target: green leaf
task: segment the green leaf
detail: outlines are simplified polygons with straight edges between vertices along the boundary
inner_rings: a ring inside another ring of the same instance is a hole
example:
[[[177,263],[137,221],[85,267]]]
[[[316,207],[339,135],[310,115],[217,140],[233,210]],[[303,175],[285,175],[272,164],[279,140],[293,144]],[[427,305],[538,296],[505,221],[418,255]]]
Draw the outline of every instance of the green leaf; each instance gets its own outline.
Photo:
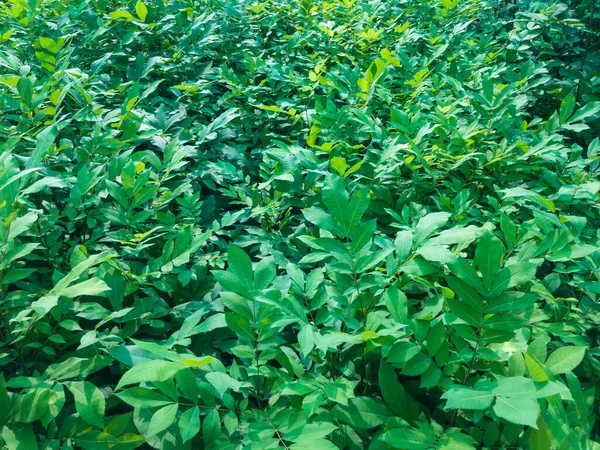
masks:
[[[211,372],[206,374],[206,379],[217,391],[222,396],[227,390],[231,389],[235,391],[239,390],[241,386],[241,383],[225,373],[219,372]]]
[[[539,412],[539,406],[536,400],[509,397],[511,398],[498,397],[494,405],[493,410],[497,416],[511,423],[529,426],[537,429],[537,419]]]
[[[339,450],[339,447],[330,441],[323,439],[309,439],[311,440],[297,442],[289,446],[289,450],[313,450],[318,448],[320,450]]]
[[[486,313],[490,313],[490,314],[502,312],[514,311],[532,308],[538,298],[536,295],[515,291],[507,291],[489,299]]]
[[[460,298],[463,301],[470,307],[480,315],[483,311],[483,301],[475,289],[471,288],[468,284],[455,277],[447,277],[448,283],[452,289]]]
[[[116,391],[126,385],[144,382],[152,382],[157,381],[162,382],[173,378],[176,373],[188,367],[190,367],[181,362],[176,362],[156,360],[150,360],[136,365],[130,369],[122,376],[117,385]]]
[[[430,213],[421,218],[415,227],[414,242],[415,247],[416,247],[423,243],[431,234],[444,225],[445,225],[450,217],[450,213],[442,212],[435,213]]]
[[[74,396],[75,406],[77,411],[82,419],[86,421],[90,425],[102,427],[104,423],[105,403],[105,398],[101,391],[91,383],[83,381],[73,381],[66,384],[68,388]]]
[[[424,353],[421,352],[411,359],[409,363],[404,365],[402,372],[403,375],[412,376],[422,375],[432,364],[432,361],[430,357]]]
[[[521,376],[525,374],[526,366],[525,360],[522,352],[516,351],[510,356],[508,363],[508,374],[512,377],[517,376]]]
[[[253,276],[252,263],[248,255],[241,249],[235,245],[231,244],[228,249],[228,260],[229,270],[241,281],[245,288],[252,289],[253,283]]]
[[[182,414],[178,423],[181,436],[184,443],[191,439],[199,433],[200,429],[200,409],[197,407],[192,407],[186,411]]]
[[[345,188],[343,179],[336,176],[331,176],[326,178],[324,187],[322,191],[322,197],[324,203],[335,220],[344,233],[344,237],[349,233],[346,225],[346,216],[349,206],[349,202],[348,195]]]
[[[107,190],[112,197],[117,201],[120,206],[124,208],[129,209],[129,200],[126,193],[124,189],[123,189],[116,183],[106,179],[106,184]]]
[[[92,296],[100,294],[110,289],[108,285],[102,280],[98,278],[92,278],[82,282],[66,288],[64,290],[60,291],[60,295],[64,297],[71,298],[78,297],[84,295]]]
[[[55,402],[57,398],[56,394],[50,389],[41,388],[37,389],[34,389],[24,394],[19,395],[14,402],[14,403],[10,412],[12,422],[30,423],[34,422],[42,418],[48,411],[51,402]]]
[[[31,425],[29,424],[12,424],[6,425],[2,428],[2,437],[7,450],[38,450],[38,445],[36,436]]]
[[[158,187],[157,185],[150,185],[144,187],[135,193],[131,208],[133,209],[137,208],[155,196],[156,191]]]
[[[4,376],[1,372],[0,374],[0,404],[5,405],[10,405],[10,398],[8,392],[6,388],[6,384]],[[6,421],[9,416],[9,407],[5,407],[0,409],[0,427],[5,424]]]
[[[495,395],[503,397],[511,397],[535,399],[547,397],[569,390],[565,386],[552,382],[534,382],[533,380],[519,376],[504,378],[498,381],[492,392]]]
[[[148,10],[144,3],[140,0],[138,0],[136,4],[136,13],[143,23],[144,21],[145,23],[146,19]]]
[[[585,105],[581,108],[572,116],[568,122],[569,123],[577,122],[597,115],[600,110],[600,102],[596,101],[594,102],[590,102]]]
[[[87,292],[98,293],[108,289],[108,286],[100,280],[92,281],[82,287],[73,287],[74,289],[68,290],[70,285],[91,267],[104,261],[110,258],[109,253],[101,253],[90,257],[80,263],[70,271],[67,275],[57,282],[53,289],[46,295],[40,299],[32,303],[31,308],[42,317],[46,315],[53,307],[57,305],[58,299],[66,290],[68,296],[79,295],[83,295]],[[81,291],[83,294],[79,294]]]
[[[122,310],[123,306],[123,303],[126,292],[126,287],[127,287],[125,279],[123,275],[117,271],[114,270],[109,272],[105,275],[104,280],[109,288],[105,293],[109,300],[114,311]]]
[[[24,244],[14,248],[10,251],[6,252],[4,261],[0,264],[0,268],[5,269],[9,267],[10,263],[14,261],[24,257],[30,254],[34,250],[40,246],[37,244],[29,243],[31,244]],[[4,284],[4,278],[2,284]],[[27,269],[21,269],[24,270],[29,270]],[[14,270],[19,270],[18,268]]]
[[[426,245],[416,250],[416,253],[421,256],[428,261],[435,262],[442,264],[449,264],[457,259],[457,255],[456,255],[448,249],[444,247],[437,247],[430,245]]]
[[[353,195],[345,213],[345,225],[346,233],[349,235],[353,233],[358,225],[363,215],[368,208],[370,199],[369,198],[368,189],[361,189]]]
[[[267,289],[276,277],[276,269],[277,267],[275,259],[272,257],[266,257],[259,262],[256,266],[256,270],[254,274],[254,289]]]
[[[348,165],[345,158],[341,157],[332,157],[330,163],[332,168],[334,168],[339,174],[340,175],[344,175],[345,172],[348,167]]]
[[[335,415],[344,423],[348,424],[357,429],[365,430],[374,428],[383,424],[391,415],[390,411],[382,404],[374,399],[367,397],[357,397],[350,400],[349,406],[337,405],[334,411]]]
[[[376,230],[377,226],[376,220],[374,219],[361,224],[359,228],[355,230],[352,236],[351,247],[351,252],[355,253],[361,250],[365,246],[370,243]]]
[[[545,364],[546,367],[555,375],[563,374],[574,370],[582,361],[588,347],[569,346],[565,346],[559,348],[550,354]]]
[[[384,298],[385,304],[393,319],[399,324],[408,325],[408,300],[405,294],[394,285],[393,285],[388,288],[384,294]]]
[[[355,164],[347,170],[344,176],[347,178],[348,177],[352,174],[356,172],[361,168],[365,161],[366,160],[362,160]]]
[[[161,357],[168,360],[177,362],[181,362],[186,359],[186,355],[181,355],[173,351],[169,350],[163,345],[156,342],[151,342],[143,341],[136,339],[131,339],[134,344],[138,347],[144,350],[153,354]]]
[[[460,301],[454,298],[448,298],[447,301],[451,311],[453,313],[459,318],[463,320],[469,324],[475,327],[480,327],[483,321],[482,314],[469,305],[467,302]]]
[[[573,92],[570,92],[562,101],[560,107],[559,120],[560,124],[566,123],[569,118],[572,114],[574,110],[576,104],[575,99]]]
[[[382,362],[379,368],[378,379],[383,398],[390,407],[394,413],[406,420],[418,416],[418,405],[407,393],[404,387],[398,380],[398,376],[392,367]]]
[[[135,19],[133,15],[127,11],[125,10],[118,10],[111,13],[110,16],[116,19],[126,19],[134,21]]]
[[[485,317],[484,325],[483,325],[486,330],[505,330],[512,331],[517,330],[523,327],[528,322],[527,318],[519,316],[515,314],[507,313],[500,313]]]
[[[321,228],[330,232],[337,236],[342,237],[346,236],[345,232],[345,228],[343,224],[334,219],[332,216],[321,209],[314,207],[303,209],[302,213],[305,219]]]
[[[537,418],[537,429],[533,429],[530,434],[529,444],[531,450],[547,450],[552,448],[552,438],[551,431],[541,415]]]
[[[480,232],[480,228],[472,225],[465,227],[459,226],[443,231],[437,236],[430,239],[426,245],[437,246],[446,245],[463,244],[476,240]]]
[[[476,248],[474,262],[482,274],[484,285],[489,290],[500,269],[503,253],[503,249],[501,241],[490,232],[486,231],[481,238]]]
[[[160,394],[155,391],[142,387],[134,387],[115,395],[126,403],[135,408],[149,409],[167,405],[173,402],[169,399]]]
[[[179,388],[187,399],[188,399],[194,403],[197,404],[199,393],[197,385],[197,378],[192,369],[186,369],[178,372],[175,376],[176,381]]]
[[[323,439],[337,429],[338,427],[331,423],[327,422],[321,422],[317,423],[311,423],[294,429],[283,436],[285,440],[288,440],[293,442],[317,440],[318,439]]]
[[[528,354],[524,352],[524,358],[527,369],[532,379],[537,382],[545,382],[550,379],[549,375],[539,362],[538,362]]]
[[[480,391],[469,388],[458,386],[454,386],[443,394],[442,398],[447,400],[445,407],[445,409],[459,409],[482,410],[489,408],[494,400],[494,396],[492,392],[484,391]]]
[[[163,407],[158,410],[153,414],[148,427],[150,434],[153,435],[158,434],[170,427],[174,423],[177,413],[179,404],[172,404],[167,406]]]
[[[304,325],[301,330],[298,334],[298,342],[300,346],[300,349],[303,355],[306,356],[312,351],[315,345],[315,333],[311,325]]]
[[[55,295],[46,295],[31,304],[32,310],[41,316],[45,316],[49,311],[57,305],[59,300],[59,296]]]
[[[413,234],[411,230],[405,230],[397,233],[394,243],[396,251],[396,257],[399,263],[403,263],[409,257],[412,246],[413,238]]]
[[[30,169],[38,166],[43,161],[58,135],[58,128],[53,124],[46,127],[39,132],[36,137],[36,146],[33,153],[26,163],[26,169]],[[21,185],[25,186],[29,180],[30,176],[28,175],[21,179]]]
[[[205,446],[207,447],[217,440],[220,433],[221,426],[221,422],[220,418],[219,413],[215,408],[207,414],[202,423],[202,435]]]
[[[526,262],[520,262],[505,267],[499,271],[492,284],[489,289],[488,295],[493,296],[497,295],[510,288],[520,286],[535,279],[537,268],[537,264]]]
[[[427,434],[422,431],[408,428],[395,428],[384,433],[380,438],[380,439],[394,449],[405,449],[418,450],[431,448],[435,442],[435,437]]]
[[[347,245],[333,238],[314,238],[307,236],[303,236],[299,239],[313,248],[331,253],[335,258],[350,265],[351,263],[351,257]]]
[[[17,90],[23,102],[29,110],[32,106],[33,92],[33,84],[29,78],[25,77],[20,77],[17,86]]]
[[[132,188],[134,184],[136,173],[136,169],[133,161],[129,160],[124,167],[120,174],[121,183],[125,191],[128,196],[132,196],[133,192],[132,193]]]
[[[7,240],[10,241],[14,239],[29,229],[38,219],[38,215],[34,213],[28,213],[16,218],[11,222]]]
[[[527,353],[533,358],[540,363],[544,363],[547,358],[547,348],[548,338],[543,335],[531,341],[527,347]]]
[[[452,274],[454,275],[464,283],[473,288],[480,294],[486,294],[486,291],[484,287],[482,282],[473,266],[467,263],[464,259],[459,259],[449,265],[449,268]]]
[[[390,350],[387,357],[387,361],[393,363],[398,363],[403,364],[409,361],[416,356],[421,352],[421,347],[414,343],[407,340],[396,342]]]
[[[547,257],[548,261],[559,262],[563,262],[586,257],[600,250],[598,247],[590,245],[582,245],[574,244],[558,251]]]
[[[443,322],[440,319],[435,325],[431,326],[428,332],[427,337],[427,352],[432,356],[436,354],[446,340],[446,330]]]
[[[45,373],[45,379],[55,381],[59,381],[72,378],[86,377],[91,374],[96,372],[112,364],[112,359],[104,356],[95,356],[91,358],[83,358],[71,357],[59,363],[50,365]]]
[[[232,331],[240,337],[248,340],[253,341],[255,337],[254,334],[254,330],[253,330],[249,320],[237,314],[233,313],[225,313],[225,317],[227,325]]]
[[[323,400],[324,396],[322,392],[318,391],[315,391],[310,393],[303,398],[302,404],[302,408],[306,413],[308,417],[314,415],[321,404]]]
[[[213,271],[213,274],[219,283],[227,290],[235,293],[243,297],[250,299],[252,296],[250,292],[251,288],[247,283],[247,281],[240,278],[232,272],[220,271]]]
[[[467,435],[463,433],[458,429],[452,429],[445,432],[439,439],[437,443],[436,450],[476,450],[475,441],[472,437]]]

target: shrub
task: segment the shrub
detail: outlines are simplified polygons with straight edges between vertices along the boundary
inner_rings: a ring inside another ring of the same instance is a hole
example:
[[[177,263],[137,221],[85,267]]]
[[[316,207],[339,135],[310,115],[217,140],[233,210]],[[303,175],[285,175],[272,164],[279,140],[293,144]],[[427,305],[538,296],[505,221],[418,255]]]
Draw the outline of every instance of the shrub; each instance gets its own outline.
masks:
[[[477,448],[598,449],[600,245],[599,179],[600,83],[593,0],[569,3],[472,0],[306,0],[253,3],[243,0],[12,0],[0,6],[0,316],[0,443],[10,450],[53,449],[268,449],[472,449]]]

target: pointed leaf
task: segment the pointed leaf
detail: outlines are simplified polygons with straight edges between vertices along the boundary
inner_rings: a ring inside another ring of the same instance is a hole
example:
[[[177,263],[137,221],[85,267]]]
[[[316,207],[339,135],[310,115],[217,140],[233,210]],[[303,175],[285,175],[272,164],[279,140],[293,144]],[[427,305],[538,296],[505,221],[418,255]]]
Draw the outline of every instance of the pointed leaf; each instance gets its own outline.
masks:
[[[336,176],[331,176],[326,179],[322,194],[323,201],[329,211],[337,223],[347,236],[346,215],[349,204],[348,195],[345,188],[343,179]]]
[[[414,242],[415,246],[417,246],[424,242],[430,235],[441,227],[446,224],[451,215],[450,213],[442,212],[438,212],[434,213],[430,213],[421,218],[415,227]]]
[[[67,386],[73,395],[76,409],[82,419],[86,421],[90,425],[102,427],[104,423],[105,403],[105,399],[103,394],[96,386],[89,382],[83,381],[68,382]]]
[[[347,210],[345,213],[345,225],[347,234],[353,233],[360,221],[363,215],[368,208],[370,199],[369,198],[368,189],[361,189],[353,195],[350,202]]]
[[[228,249],[228,263],[229,269],[243,284],[247,289],[251,289],[253,276],[252,263],[250,257],[240,248],[235,245],[231,244]]]
[[[586,351],[587,347],[569,346],[564,346],[554,351],[548,358],[545,364],[546,367],[555,375],[567,373],[575,369],[582,361]]]
[[[400,449],[423,450],[432,448],[436,440],[435,435],[429,435],[422,431],[408,428],[395,428],[384,433],[380,439],[394,449]]]
[[[448,401],[444,409],[458,409],[481,410],[489,408],[494,400],[494,396],[492,392],[475,390],[470,388],[459,386],[455,386],[446,392],[441,396]]]
[[[537,429],[537,419],[539,412],[539,406],[536,400],[524,399],[512,397],[508,398],[498,397],[494,406],[493,409],[497,416],[510,422],[516,424],[529,426]]]
[[[396,237],[394,242],[396,251],[396,258],[400,264],[404,263],[409,256],[412,247],[413,237],[413,232],[410,230],[405,230],[397,233]]]
[[[476,248],[474,261],[478,268],[482,274],[484,285],[489,289],[500,268],[503,255],[503,249],[501,241],[490,232],[486,231],[478,243]]]
[[[126,385],[143,382],[166,381],[173,378],[177,372],[186,368],[190,367],[182,362],[176,362],[157,360],[150,360],[136,365],[127,371],[120,380],[116,388],[116,390]]]
[[[177,414],[178,408],[178,404],[172,404],[161,408],[154,413],[152,417],[148,426],[149,433],[152,435],[160,433],[170,427],[174,422]]]
[[[184,412],[181,416],[179,420],[179,428],[182,439],[184,443],[191,439],[199,433],[200,429],[200,411],[198,407],[193,407]]]

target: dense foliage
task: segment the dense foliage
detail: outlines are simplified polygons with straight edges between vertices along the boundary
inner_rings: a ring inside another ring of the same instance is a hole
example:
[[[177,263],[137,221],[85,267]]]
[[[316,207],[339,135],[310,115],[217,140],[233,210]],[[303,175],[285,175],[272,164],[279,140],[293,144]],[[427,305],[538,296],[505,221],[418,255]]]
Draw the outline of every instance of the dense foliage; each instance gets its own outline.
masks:
[[[599,449],[600,328],[600,122],[600,56],[594,1],[384,0],[278,0],[255,3],[238,0],[8,0],[0,4],[0,442],[8,450],[59,449],[347,449]]]

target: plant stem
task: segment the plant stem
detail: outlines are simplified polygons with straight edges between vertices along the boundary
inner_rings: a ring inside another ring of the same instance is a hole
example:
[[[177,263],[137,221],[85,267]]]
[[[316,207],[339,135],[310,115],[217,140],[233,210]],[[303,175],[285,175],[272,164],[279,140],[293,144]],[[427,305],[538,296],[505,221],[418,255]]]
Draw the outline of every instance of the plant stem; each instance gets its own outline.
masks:
[[[463,385],[466,385],[471,374],[475,361],[481,338],[482,327],[479,327],[477,331],[477,340],[474,348],[473,355],[469,363],[465,376],[463,380]],[[450,422],[450,426],[453,427],[458,413],[458,409],[455,409]]]
[[[257,317],[256,302],[253,298],[252,302],[253,306],[254,326],[254,344],[256,367],[257,373],[256,378],[255,389],[257,400],[258,405],[260,409],[263,409],[263,404],[261,396],[260,387],[260,365],[259,361],[258,338],[258,330],[256,329],[257,321]]]
[[[289,448],[284,441],[280,433],[266,414],[264,414],[265,418],[269,424],[273,429],[277,437],[284,448],[287,449]]]

